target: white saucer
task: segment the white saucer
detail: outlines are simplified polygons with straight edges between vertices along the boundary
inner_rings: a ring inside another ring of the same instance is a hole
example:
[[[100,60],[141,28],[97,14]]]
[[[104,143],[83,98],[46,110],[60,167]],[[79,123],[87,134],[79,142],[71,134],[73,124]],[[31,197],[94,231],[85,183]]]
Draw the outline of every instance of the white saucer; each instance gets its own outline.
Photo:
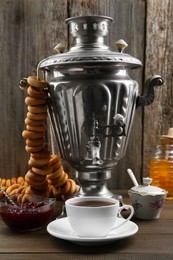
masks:
[[[138,227],[134,222],[130,221],[127,222],[122,226],[112,231],[105,237],[91,237],[93,238],[87,237],[80,237],[72,230],[71,226],[67,217],[59,219],[57,219],[53,221],[48,224],[47,229],[48,233],[53,236],[61,239],[70,241],[77,244],[89,246],[95,246],[97,245],[110,243],[114,241],[129,237],[133,235],[138,231]],[[123,219],[119,218],[118,218],[116,222],[117,225],[123,221]]]

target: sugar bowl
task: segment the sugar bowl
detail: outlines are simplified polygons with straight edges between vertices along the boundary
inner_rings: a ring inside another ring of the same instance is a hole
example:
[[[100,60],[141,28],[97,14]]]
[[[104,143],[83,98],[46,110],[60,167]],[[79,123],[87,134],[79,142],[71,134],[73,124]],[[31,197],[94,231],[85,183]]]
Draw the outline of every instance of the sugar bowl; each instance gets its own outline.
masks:
[[[143,179],[143,185],[137,185],[131,188],[128,192],[130,199],[135,211],[135,216],[139,219],[159,219],[161,211],[163,207],[164,202],[167,195],[167,191],[158,187],[150,185],[152,181],[152,179],[147,177]]]

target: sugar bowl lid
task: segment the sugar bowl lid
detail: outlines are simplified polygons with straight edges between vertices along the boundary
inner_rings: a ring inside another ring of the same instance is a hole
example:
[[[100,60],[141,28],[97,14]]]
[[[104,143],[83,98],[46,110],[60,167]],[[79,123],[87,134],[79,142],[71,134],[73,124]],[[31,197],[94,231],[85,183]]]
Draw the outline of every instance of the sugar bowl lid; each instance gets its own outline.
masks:
[[[154,186],[152,186],[150,185],[152,181],[152,179],[148,177],[144,177],[146,178],[143,178],[143,185],[140,185],[132,187],[130,191],[134,193],[140,194],[140,195],[144,196],[151,195],[151,196],[167,194],[167,191],[158,187]]]

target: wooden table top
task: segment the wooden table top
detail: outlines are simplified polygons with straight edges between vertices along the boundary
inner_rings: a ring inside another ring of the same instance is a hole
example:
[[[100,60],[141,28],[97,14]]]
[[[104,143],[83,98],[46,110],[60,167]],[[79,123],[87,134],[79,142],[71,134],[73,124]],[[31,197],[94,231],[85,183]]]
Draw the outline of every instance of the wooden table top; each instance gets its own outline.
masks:
[[[138,226],[139,230],[135,235],[121,240],[115,241],[110,244],[99,246],[80,246],[67,241],[56,238],[50,235],[46,230],[46,228],[33,232],[25,233],[16,233],[10,230],[3,224],[0,218],[0,259],[3,260],[23,259],[27,260],[42,259],[65,259],[76,260],[80,259],[84,260],[93,259],[93,260],[104,259],[142,260],[150,260],[167,259],[165,260],[173,259],[173,201],[166,201],[159,220],[138,220],[134,217],[133,220]],[[61,212],[62,202],[58,201],[54,216],[53,216],[52,220],[56,218]],[[125,195],[123,197],[125,203],[129,203],[129,199],[127,196],[127,192],[118,191]]]

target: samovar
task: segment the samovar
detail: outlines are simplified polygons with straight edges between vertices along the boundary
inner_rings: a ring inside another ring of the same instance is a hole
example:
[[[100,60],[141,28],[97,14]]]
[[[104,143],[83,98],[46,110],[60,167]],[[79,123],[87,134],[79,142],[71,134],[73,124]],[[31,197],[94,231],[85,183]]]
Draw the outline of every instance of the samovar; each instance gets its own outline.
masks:
[[[107,180],[111,178],[111,170],[125,154],[131,130],[136,107],[141,106],[148,105],[154,100],[154,86],[163,84],[163,80],[160,76],[156,75],[147,81],[148,91],[145,96],[138,96],[138,83],[130,78],[129,71],[143,66],[141,61],[123,52],[127,44],[122,40],[117,41],[118,52],[111,51],[109,47],[105,44],[105,38],[108,34],[110,25],[112,18],[104,16],[82,16],[80,17],[73,17],[66,20],[69,27],[70,34],[74,37],[75,42],[68,52],[64,53],[64,45],[58,44],[57,48],[59,53],[49,57],[41,61],[38,66],[38,71],[42,70],[46,79],[49,83],[49,112],[51,124],[61,157],[71,165],[75,170],[75,174],[81,185],[79,196],[112,196],[112,192],[107,188]]]

